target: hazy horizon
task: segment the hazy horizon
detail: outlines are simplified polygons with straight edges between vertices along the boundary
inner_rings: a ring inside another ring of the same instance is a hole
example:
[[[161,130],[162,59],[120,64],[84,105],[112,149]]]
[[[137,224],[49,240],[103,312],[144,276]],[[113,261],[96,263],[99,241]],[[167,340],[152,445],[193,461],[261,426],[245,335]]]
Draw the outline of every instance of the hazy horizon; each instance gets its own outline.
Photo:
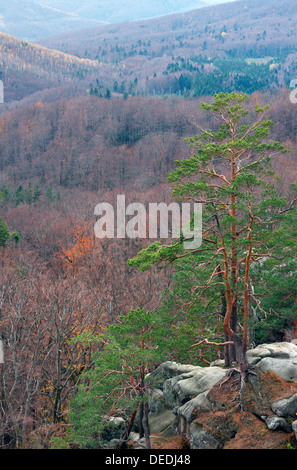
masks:
[[[87,0],[82,3],[78,0],[10,0],[9,4],[7,0],[0,0],[0,31],[24,40],[37,42],[45,38],[66,32],[119,23],[163,17],[172,14],[176,14],[220,4],[232,2],[236,0],[185,0],[181,3],[176,0],[165,0],[161,2],[157,0],[152,0],[148,3],[131,0],[99,0]]]

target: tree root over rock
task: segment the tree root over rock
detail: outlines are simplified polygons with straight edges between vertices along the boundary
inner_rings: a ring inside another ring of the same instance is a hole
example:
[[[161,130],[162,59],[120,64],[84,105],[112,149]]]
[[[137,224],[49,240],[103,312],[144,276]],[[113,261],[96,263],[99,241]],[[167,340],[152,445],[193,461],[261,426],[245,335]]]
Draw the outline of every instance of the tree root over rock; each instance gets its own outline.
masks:
[[[226,378],[222,380],[219,384],[220,389],[221,388],[223,384],[224,384],[230,380],[233,375],[237,373],[240,376],[238,380],[240,387],[236,390],[239,391],[239,399],[238,408],[241,408],[240,409],[243,414],[244,410],[242,396],[243,391],[246,385],[246,380],[248,375],[250,375],[258,377],[256,373],[249,369],[244,372],[244,375],[241,370],[236,368],[233,368],[229,370],[229,371]],[[236,397],[235,399],[232,401],[235,401]]]

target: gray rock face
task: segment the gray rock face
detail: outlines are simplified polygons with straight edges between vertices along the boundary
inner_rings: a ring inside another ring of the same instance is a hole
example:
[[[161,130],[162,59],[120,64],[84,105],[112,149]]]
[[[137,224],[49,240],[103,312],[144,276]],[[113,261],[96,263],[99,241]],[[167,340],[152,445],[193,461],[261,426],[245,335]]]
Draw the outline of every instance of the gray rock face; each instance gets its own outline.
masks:
[[[257,367],[261,372],[265,372],[269,371],[273,372],[280,377],[285,380],[291,380],[297,383],[297,358],[292,360],[286,359],[278,359],[269,357],[265,357],[257,363]]]
[[[297,414],[297,394],[294,394],[291,398],[287,399],[283,399],[276,402],[272,404],[272,409],[273,411],[277,416],[291,418],[296,418]]]
[[[297,382],[297,346],[293,343],[281,342],[283,343],[263,344],[258,346],[254,349],[247,352],[248,361],[250,365],[254,365],[262,372],[272,371],[285,380],[292,380]]]
[[[264,344],[259,346],[252,351],[256,351],[261,349],[261,348],[269,351],[271,357],[273,358],[292,359],[297,358],[297,347],[295,344],[286,342],[278,342],[280,343]]]
[[[149,414],[149,426],[151,434],[158,434],[162,433],[162,437],[170,437],[176,434],[177,419],[172,410],[168,409],[163,409],[162,411],[156,414]]]
[[[212,367],[208,368],[202,368],[199,370],[192,371],[192,373],[188,375],[183,377],[183,379],[178,381],[174,384],[172,388],[173,392],[178,399],[181,404],[183,404],[191,399],[204,392],[209,390],[217,383],[222,379],[223,379],[228,371],[223,369],[219,367]]]
[[[254,349],[247,351],[247,357],[250,363],[255,360],[258,361],[262,359],[260,358],[266,357],[271,355],[271,354],[268,348],[264,347],[267,345],[263,344],[258,346]]]
[[[272,430],[283,431],[289,433],[293,432],[292,431],[292,426],[283,418],[277,416],[273,416],[266,419],[266,424],[268,428],[268,429]]]
[[[225,361],[223,360],[218,359],[216,360],[211,363],[210,362],[210,367],[218,366],[220,367],[224,367],[225,363]]]
[[[149,407],[151,412],[153,413],[157,413],[161,411],[164,408],[165,400],[163,391],[159,389],[155,389],[151,391],[149,401]]]
[[[189,423],[191,423],[193,419],[193,415],[195,411],[202,412],[211,411],[211,404],[207,398],[208,390],[191,399],[178,409],[177,412],[178,416],[182,417]]]
[[[192,415],[195,410],[206,411],[210,411],[211,405],[206,396],[209,390],[227,374],[228,370],[225,370],[220,367],[214,367],[208,368],[189,365],[183,365],[172,362],[166,362],[153,372],[150,377],[160,388],[153,390],[150,397],[150,413],[149,418],[150,432],[153,434],[162,434],[163,437],[169,437],[174,435],[177,431],[188,434],[190,431],[190,424],[193,420]],[[196,448],[212,448],[211,445],[215,445],[215,449],[219,445],[212,436],[203,431],[195,436]]]
[[[194,370],[198,369],[202,369],[202,367],[190,365],[191,364],[185,364],[187,365],[177,363],[175,362],[168,361],[163,363],[162,363],[155,371],[150,374],[150,378],[158,377],[166,380],[167,379],[179,376],[179,375],[186,374],[193,371]]]
[[[174,406],[178,403],[179,405],[179,402],[173,389],[178,382],[178,381],[183,380],[186,376],[187,378],[187,374],[183,375],[179,375],[170,379],[168,379],[165,381],[163,386],[163,390],[165,401],[166,406],[170,407]]]
[[[203,427],[203,425],[195,421],[190,425],[191,444],[191,448],[196,449],[220,449],[223,447],[222,443],[218,440],[211,434],[206,431]]]
[[[163,392],[165,407],[174,407],[175,404],[183,404],[200,394],[209,390],[227,374],[228,370],[215,366],[209,368],[189,365],[183,365],[173,362],[166,362],[157,368],[149,377],[154,381]]]
[[[282,343],[263,344],[259,345],[255,348],[247,352],[247,356],[248,360],[251,365],[257,364],[259,362],[264,358],[285,359],[297,359],[297,347],[294,343],[280,342]]]

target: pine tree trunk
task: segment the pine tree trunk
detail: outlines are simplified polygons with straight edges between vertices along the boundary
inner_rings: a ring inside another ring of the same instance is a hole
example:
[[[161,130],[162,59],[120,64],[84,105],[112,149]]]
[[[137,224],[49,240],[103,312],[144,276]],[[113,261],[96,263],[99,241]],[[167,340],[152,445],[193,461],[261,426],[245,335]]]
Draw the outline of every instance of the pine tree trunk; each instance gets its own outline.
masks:
[[[120,441],[117,446],[118,449],[122,449],[126,448],[126,444],[133,426],[134,424],[137,411],[136,409],[133,413],[127,430],[120,440]]]
[[[237,307],[235,306],[232,307],[232,312],[230,320],[230,326],[235,335],[237,334],[237,320],[238,322],[237,313]],[[234,345],[229,345],[230,350],[229,348],[230,359],[231,363],[237,361],[237,355],[236,346]]]
[[[139,408],[139,438],[143,438],[144,436],[143,420],[144,416],[144,396],[143,398],[144,392],[144,368],[142,365],[141,372],[140,385],[141,389],[140,394],[141,400]]]
[[[297,320],[294,320],[293,325],[293,332],[292,339],[297,339]]]
[[[150,439],[149,424],[148,420],[149,408],[147,401],[144,406],[144,411],[143,424],[145,439],[146,443],[146,447],[147,449],[151,449]]]
[[[144,405],[143,398],[142,400],[139,407],[139,437],[140,439],[144,437],[143,419],[144,417]]]
[[[241,382],[241,390],[243,389],[245,385],[249,367],[246,354],[246,349],[243,344],[241,339],[235,334],[233,337],[233,340],[235,348],[236,356],[236,360],[239,366]]]

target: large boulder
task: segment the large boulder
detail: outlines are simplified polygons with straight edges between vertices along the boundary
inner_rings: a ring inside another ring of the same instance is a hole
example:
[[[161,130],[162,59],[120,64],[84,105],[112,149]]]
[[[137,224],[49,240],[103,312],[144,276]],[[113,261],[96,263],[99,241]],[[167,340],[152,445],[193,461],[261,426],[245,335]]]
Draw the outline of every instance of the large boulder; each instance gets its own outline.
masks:
[[[211,411],[211,403],[207,398],[208,390],[193,398],[177,409],[177,415],[185,419],[188,423],[192,422],[197,413]]]
[[[210,411],[210,405],[207,400],[206,395],[209,390],[225,376],[228,371],[218,367],[207,368],[198,366],[184,365],[173,362],[168,362],[161,364],[146,380],[159,387],[150,391],[150,398],[149,402],[150,406],[149,423],[151,434],[160,434],[165,437],[171,437],[179,431],[185,434],[189,432],[189,428],[193,416],[197,410]]]
[[[297,347],[295,344],[286,342],[280,342],[278,343],[267,343],[259,345],[255,348],[247,351],[247,356],[250,364],[253,365],[260,361],[262,359],[268,357],[278,359],[293,359],[297,358]]]
[[[283,431],[287,433],[293,432],[292,431],[292,427],[285,419],[278,416],[270,416],[272,417],[268,417],[265,421],[268,428],[268,429],[272,430],[276,430]]]
[[[295,419],[297,415],[297,394],[296,392],[293,396],[287,399],[283,399],[273,403],[272,405],[272,409],[275,414],[280,417]]]
[[[157,368],[147,379],[151,383],[156,387],[163,392],[162,399],[166,408],[173,407],[176,405],[181,405],[210,389],[217,383],[225,377],[229,370],[216,366],[207,368],[198,366],[187,365],[183,365],[173,362],[168,361]],[[161,395],[159,391],[158,392],[161,400]],[[157,407],[156,403],[154,403],[154,407]]]
[[[278,359],[270,357],[264,357],[256,366],[259,371],[264,373],[269,371],[273,372],[280,377],[285,380],[291,380],[297,383],[297,357],[295,360],[283,359]]]
[[[152,372],[149,376],[150,381],[154,380],[156,384],[163,384],[165,381],[167,379],[179,376],[183,374],[186,374],[193,371],[197,369],[201,369],[201,367],[188,364],[180,364],[172,361],[168,361],[161,364],[156,370]],[[161,388],[163,387],[158,387]]]
[[[157,413],[162,411],[165,405],[165,399],[163,391],[159,389],[154,389],[150,391],[149,402],[149,408],[152,413]]]
[[[172,390],[180,404],[183,404],[206,391],[210,390],[213,386],[225,377],[228,371],[227,369],[223,369],[219,367],[212,367],[206,368],[202,367],[198,369],[200,370],[195,370],[190,373],[185,375],[173,385]]]
[[[286,380],[292,380],[297,382],[297,346],[292,343],[283,342],[283,343],[262,344],[247,352],[248,360],[250,365],[254,365],[258,371],[264,373],[268,371],[273,372],[283,379]]]
[[[157,435],[162,435],[162,437],[171,437],[177,434],[177,420],[176,416],[173,412],[173,410],[164,408],[163,410],[158,413],[150,413],[149,418],[149,424],[150,434]]]
[[[162,405],[168,408],[173,408],[175,405],[176,399],[175,395],[173,391],[173,386],[180,380],[182,380],[186,377],[190,376],[194,371],[202,369],[201,367],[188,364],[181,364],[174,362],[168,361],[163,363],[154,371],[148,375],[147,379],[154,389],[162,392],[163,394],[161,399],[162,401]],[[154,407],[159,406],[157,403],[156,396],[153,398],[151,393],[151,398],[154,402]],[[154,411],[152,407],[150,411]]]

